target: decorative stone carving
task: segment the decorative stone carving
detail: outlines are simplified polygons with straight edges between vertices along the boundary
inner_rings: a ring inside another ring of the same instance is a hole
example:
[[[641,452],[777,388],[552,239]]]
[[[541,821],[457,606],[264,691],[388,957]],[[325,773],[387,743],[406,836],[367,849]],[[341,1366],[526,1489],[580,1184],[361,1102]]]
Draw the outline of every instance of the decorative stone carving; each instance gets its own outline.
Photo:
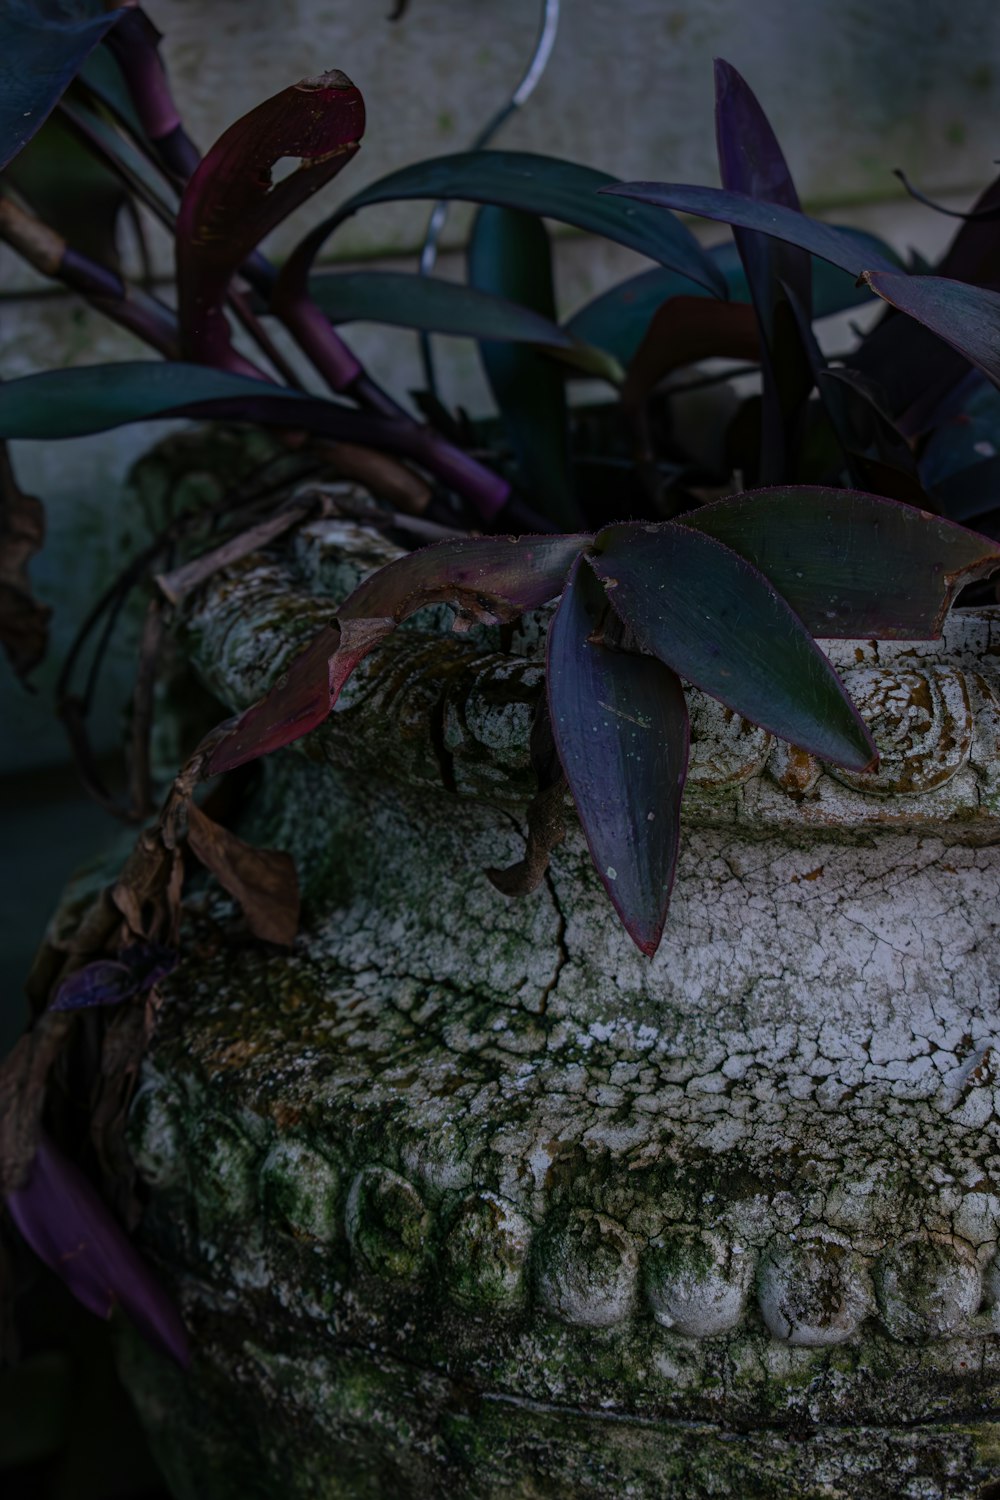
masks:
[[[542,678],[536,629],[523,631],[512,654],[496,628],[445,636],[442,610],[418,617],[365,663],[329,722],[297,750],[269,758],[242,833],[295,854],[304,891],[305,929],[290,954],[252,941],[219,891],[189,915],[199,959],[172,975],[132,1123],[135,1160],[150,1192],[143,1233],[196,1328],[201,1362],[187,1386],[130,1344],[126,1371],[179,1495],[326,1497],[377,1495],[665,1497],[850,1495],[852,1500],[984,1500],[1000,1473],[1000,1309],[1000,848],[999,611],[952,617],[944,642],[829,644],[884,747],[880,780],[846,779],[691,696],[698,740],[675,895],[660,953],[645,961],[617,925],[573,823],[537,893],[507,902],[480,872],[520,857],[530,778],[526,734]],[[344,523],[323,523],[298,538],[311,593],[292,559],[248,559],[211,587],[188,622],[192,652],[214,688],[235,709],[251,699],[334,607],[352,543]]]
[[[775,1336],[792,1345],[817,1348],[843,1343],[857,1334],[874,1304],[870,1281],[863,1262],[849,1246],[827,1234],[811,1235],[801,1242],[790,1240],[770,1246],[762,1261],[758,1279],[758,1295],[764,1322]]]
[[[565,1322],[584,1328],[607,1328],[625,1322],[632,1313],[636,1298],[638,1278],[637,1248],[632,1238],[620,1224],[601,1213],[586,1209],[575,1209],[567,1220],[546,1237],[540,1254],[539,1271],[539,1290],[542,1303]]]
[[[509,1203],[492,1192],[483,1192],[468,1199],[460,1206],[444,1244],[443,1262],[450,1295],[460,1304],[478,1310],[485,1308],[509,1309],[521,1307],[527,1295],[527,1264],[532,1232],[530,1222]]]
[[[645,1257],[645,1297],[656,1321],[664,1328],[692,1338],[709,1338],[728,1333],[741,1324],[754,1275],[756,1258],[747,1246],[715,1233],[679,1226],[653,1244]]]
[[[891,1336],[903,1340],[942,1338],[967,1329],[973,1316],[980,1309],[983,1293],[982,1278],[972,1248],[955,1237],[933,1236],[916,1236],[888,1249],[880,1258],[876,1268],[876,1288],[881,1316]]]
[[[858,667],[843,673],[844,683],[869,726],[881,755],[876,771],[860,774],[831,766],[831,773],[846,785],[869,795],[914,795],[929,792],[949,781],[968,761],[972,740],[972,715],[965,675],[952,667],[936,665],[925,669],[890,667]]]

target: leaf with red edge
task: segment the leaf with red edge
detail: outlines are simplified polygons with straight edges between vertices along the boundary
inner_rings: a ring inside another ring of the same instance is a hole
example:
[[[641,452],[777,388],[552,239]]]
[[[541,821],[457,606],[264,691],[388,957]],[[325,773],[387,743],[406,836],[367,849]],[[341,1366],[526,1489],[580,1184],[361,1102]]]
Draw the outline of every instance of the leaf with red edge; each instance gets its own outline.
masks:
[[[985,373],[994,384],[1000,385],[1000,293],[944,277],[865,271],[862,278],[877,295],[936,334],[966,359]]]
[[[186,1330],[176,1307],[103,1202],[88,1178],[43,1135],[26,1182],[7,1195],[6,1205],[19,1232],[41,1260],[63,1280],[76,1298],[96,1315],[106,1318],[119,1306],[148,1341],[186,1369],[191,1359]]]
[[[182,345],[186,355],[200,361],[246,368],[233,353],[223,303],[232,276],[266,235],[341,170],[358,149],[366,121],[361,92],[339,71],[302,81],[267,100],[232,125],[206,155],[187,185],[177,219],[177,274]],[[271,175],[276,162],[289,157],[300,158],[299,168],[276,183]]]
[[[298,884],[294,861],[286,852],[253,847],[208,817],[192,800],[187,809],[189,847],[199,860],[239,904],[253,935],[273,943],[290,947],[298,931],[300,906]]]
[[[876,760],[876,748],[863,721],[831,665],[796,614],[760,571],[715,538],[678,523],[612,525],[598,534],[588,558],[604,584],[613,609],[643,649],[657,656],[676,672],[745,717],[818,757],[860,772]]]
[[[682,524],[710,535],[747,559],[770,580],[814,635],[831,638],[929,639],[940,635],[947,610],[960,588],[1000,568],[1000,545],[993,540],[905,504],[866,493],[818,486],[791,486],[745,492],[684,515]]]
[[[510,619],[546,603],[558,595],[574,559],[591,538],[587,532],[561,535],[496,536],[442,541],[405,556],[374,573],[358,587],[337,613],[340,620],[388,616],[398,623],[427,604],[445,602],[474,613],[481,612],[499,619]]]
[[[363,581],[338,610],[338,623],[327,627],[293,663],[264,698],[247,710],[210,756],[205,774],[213,775],[290,744],[321,724],[334,707],[341,689],[361,659],[402,621],[428,604],[450,603],[466,618],[507,621],[556,597],[575,557],[590,538],[588,534],[573,535],[471,538],[435,543],[382,568]]]
[[[687,765],[689,730],[684,693],[675,673],[654,657],[611,647],[601,641],[602,626],[609,613],[608,598],[583,557],[574,566],[548,632],[547,687],[553,738],[598,874],[629,935],[644,954],[651,957],[660,943],[675,869],[680,825],[680,805]]]
[[[540,154],[491,149],[460,153],[416,162],[372,183],[342,205],[307,235],[287,261],[280,278],[288,297],[304,294],[312,265],[327,238],[342,222],[365,206],[409,199],[458,200],[519,210],[549,218],[627,246],[687,276],[713,294],[724,298],[727,294],[725,278],[688,229],[674,219],[641,211],[622,212],[620,205],[610,206],[599,193],[615,179],[590,167]]]

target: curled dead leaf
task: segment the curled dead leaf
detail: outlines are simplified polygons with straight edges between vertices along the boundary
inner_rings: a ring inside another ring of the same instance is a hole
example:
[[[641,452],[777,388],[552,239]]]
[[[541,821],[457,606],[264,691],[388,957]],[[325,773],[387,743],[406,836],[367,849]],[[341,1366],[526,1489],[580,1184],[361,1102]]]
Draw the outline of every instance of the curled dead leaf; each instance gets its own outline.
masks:
[[[266,941],[288,946],[294,941],[298,928],[300,903],[297,877],[293,860],[287,853],[253,847],[211,819],[192,801],[188,808],[188,845],[192,852],[239,904],[253,934]]]

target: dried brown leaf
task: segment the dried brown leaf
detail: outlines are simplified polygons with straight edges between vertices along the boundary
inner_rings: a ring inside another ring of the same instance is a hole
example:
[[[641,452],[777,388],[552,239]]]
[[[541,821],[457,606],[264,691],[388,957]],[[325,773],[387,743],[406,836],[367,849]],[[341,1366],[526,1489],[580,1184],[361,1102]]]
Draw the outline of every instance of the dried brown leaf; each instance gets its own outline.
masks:
[[[239,904],[254,935],[267,941],[287,946],[295,940],[299,919],[299,889],[294,863],[288,854],[251,846],[212,820],[192,801],[188,808],[188,844],[193,853]]]

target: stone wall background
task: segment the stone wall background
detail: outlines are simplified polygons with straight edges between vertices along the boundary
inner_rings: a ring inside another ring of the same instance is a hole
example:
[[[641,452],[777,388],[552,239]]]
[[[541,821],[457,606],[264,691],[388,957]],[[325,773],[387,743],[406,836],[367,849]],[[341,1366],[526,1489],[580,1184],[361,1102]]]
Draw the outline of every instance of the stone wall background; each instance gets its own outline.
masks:
[[[843,0],[631,0],[611,6],[592,0],[564,0],[559,36],[547,72],[528,106],[507,125],[495,144],[568,156],[624,177],[716,182],[711,58],[722,54],[745,73],[773,120],[808,208],[877,230],[898,245],[934,253],[949,236],[954,224],[905,200],[891,169],[900,165],[927,191],[962,207],[992,176],[1000,102],[1000,11],[993,0],[886,0],[877,8]],[[359,6],[331,0],[148,0],[147,10],[166,38],[165,51],[189,131],[204,146],[251,105],[300,77],[338,66],[362,88],[369,108],[365,146],[343,176],[270,247],[278,255],[341,197],[408,161],[462,148],[511,91],[535,42],[537,0],[412,0],[403,20],[389,24],[390,0]],[[66,762],[64,741],[48,706],[58,663],[85,608],[140,536],[140,527],[121,505],[121,481],[130,463],[166,428],[161,423],[59,445],[17,444],[14,456],[22,486],[44,497],[49,517],[49,542],[33,569],[38,593],[56,608],[51,656],[31,698],[0,673],[0,775],[17,776]],[[47,367],[143,356],[139,345],[0,254],[0,373],[5,379]],[[425,204],[372,209],[347,224],[328,254],[410,268],[426,222]],[[566,312],[641,264],[635,255],[562,233],[557,255],[561,301]],[[359,325],[349,337],[375,374],[397,394],[419,378],[414,337]],[[487,401],[473,347],[439,340],[444,390],[475,411]],[[112,658],[98,724],[99,742],[113,746],[131,665],[127,631]],[[465,215],[455,211],[449,220],[440,274],[461,276]],[[28,834],[3,841],[22,894],[33,855]],[[161,274],[169,266],[169,245],[154,238],[154,263]],[[19,781],[8,783],[5,806],[27,807]],[[48,863],[38,878],[47,903],[55,891]]]

